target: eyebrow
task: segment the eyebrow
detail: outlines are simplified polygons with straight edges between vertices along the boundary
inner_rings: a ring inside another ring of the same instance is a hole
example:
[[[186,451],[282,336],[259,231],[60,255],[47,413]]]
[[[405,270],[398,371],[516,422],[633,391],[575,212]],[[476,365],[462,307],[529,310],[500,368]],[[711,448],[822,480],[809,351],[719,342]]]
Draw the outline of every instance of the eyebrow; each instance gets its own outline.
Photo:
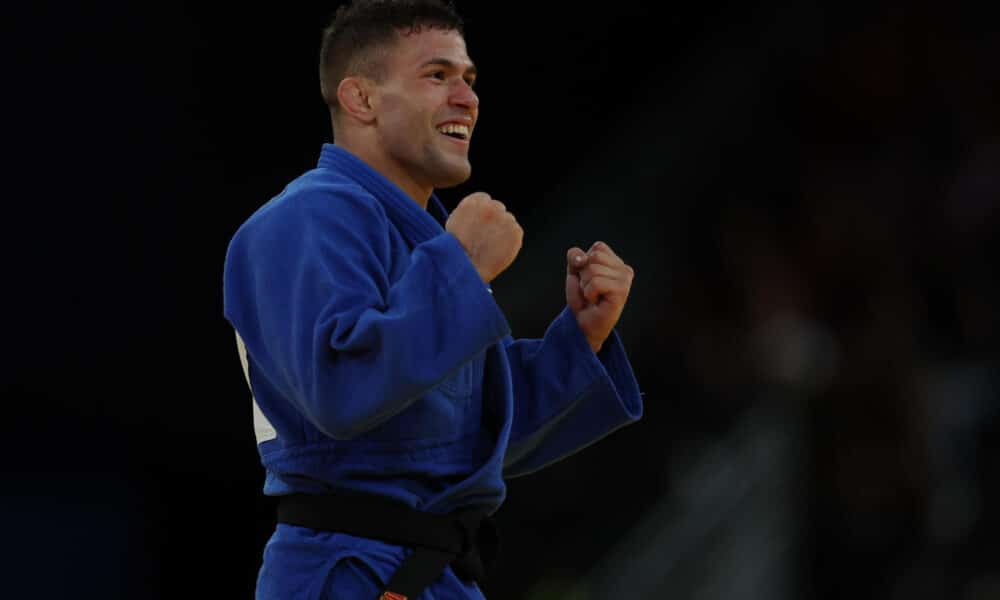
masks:
[[[449,59],[441,57],[437,57],[429,59],[420,68],[424,68],[431,65],[436,65],[455,70],[459,69],[459,65],[453,61]],[[470,63],[470,65],[465,69],[464,74],[474,77],[478,76],[478,70],[474,64]]]

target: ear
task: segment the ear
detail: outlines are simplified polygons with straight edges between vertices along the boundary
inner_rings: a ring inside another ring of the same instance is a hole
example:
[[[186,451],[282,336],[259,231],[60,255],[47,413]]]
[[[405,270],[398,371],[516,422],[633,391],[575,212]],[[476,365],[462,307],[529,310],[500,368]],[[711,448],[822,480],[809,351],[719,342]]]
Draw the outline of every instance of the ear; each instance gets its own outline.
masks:
[[[374,90],[374,82],[366,78],[352,76],[342,80],[337,89],[337,95],[340,105],[347,114],[367,124],[375,121],[375,104],[373,96]]]

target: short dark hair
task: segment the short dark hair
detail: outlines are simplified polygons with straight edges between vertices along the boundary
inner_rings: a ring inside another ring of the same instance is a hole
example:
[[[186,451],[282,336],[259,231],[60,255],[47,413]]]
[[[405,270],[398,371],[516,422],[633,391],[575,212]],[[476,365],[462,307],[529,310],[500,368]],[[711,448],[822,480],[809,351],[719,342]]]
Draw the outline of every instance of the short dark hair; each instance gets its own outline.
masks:
[[[320,74],[321,92],[326,103],[334,109],[338,109],[337,87],[344,78],[353,75],[362,75],[379,82],[385,75],[382,51],[396,43],[400,32],[417,32],[426,27],[458,32],[464,37],[464,23],[450,0],[355,0],[337,9],[332,20],[323,32],[320,56]]]

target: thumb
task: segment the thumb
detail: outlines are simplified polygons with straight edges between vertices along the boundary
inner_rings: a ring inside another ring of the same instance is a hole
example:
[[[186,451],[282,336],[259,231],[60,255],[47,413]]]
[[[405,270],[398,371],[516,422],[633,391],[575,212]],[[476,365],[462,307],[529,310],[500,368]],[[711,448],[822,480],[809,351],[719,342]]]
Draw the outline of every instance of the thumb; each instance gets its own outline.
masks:
[[[586,307],[587,303],[580,285],[579,271],[586,265],[588,257],[584,251],[574,246],[567,251],[567,270],[565,286],[566,297],[567,303],[573,312],[577,314]]]
[[[567,275],[576,275],[587,263],[589,258],[586,252],[579,248],[574,246],[567,251]]]

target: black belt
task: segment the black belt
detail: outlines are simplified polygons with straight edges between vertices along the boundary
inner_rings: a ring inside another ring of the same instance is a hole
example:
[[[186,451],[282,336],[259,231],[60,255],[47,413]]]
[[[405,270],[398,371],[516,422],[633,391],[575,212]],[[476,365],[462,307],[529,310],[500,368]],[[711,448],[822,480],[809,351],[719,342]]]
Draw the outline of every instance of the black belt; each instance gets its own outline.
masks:
[[[414,548],[414,552],[406,558],[387,584],[379,598],[413,600],[450,565],[457,576],[464,580],[482,582],[495,559],[499,544],[498,532],[487,510],[465,510],[446,515],[438,515],[419,511],[382,497],[366,495],[316,495],[295,494],[279,497],[277,522],[320,530],[344,533]]]

